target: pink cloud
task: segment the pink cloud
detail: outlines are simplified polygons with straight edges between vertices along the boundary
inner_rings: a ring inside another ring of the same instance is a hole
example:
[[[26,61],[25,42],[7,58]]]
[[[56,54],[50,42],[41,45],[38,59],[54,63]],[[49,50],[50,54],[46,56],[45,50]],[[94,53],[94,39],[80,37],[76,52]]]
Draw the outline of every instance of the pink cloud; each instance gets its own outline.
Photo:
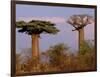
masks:
[[[50,21],[57,24],[60,23],[61,24],[66,23],[66,20],[68,19],[61,17],[18,17],[20,18],[16,19],[18,21],[23,20],[27,22],[31,20],[37,20]]]

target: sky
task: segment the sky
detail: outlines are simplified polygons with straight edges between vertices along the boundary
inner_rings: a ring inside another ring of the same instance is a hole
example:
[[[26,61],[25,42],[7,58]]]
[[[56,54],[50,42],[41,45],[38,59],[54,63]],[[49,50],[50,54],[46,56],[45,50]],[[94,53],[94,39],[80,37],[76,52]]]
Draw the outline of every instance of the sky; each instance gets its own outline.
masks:
[[[27,22],[33,19],[34,20],[40,20],[51,21],[51,22],[56,24],[56,27],[61,31],[59,32],[55,35],[46,34],[42,34],[40,35],[41,37],[39,41],[40,43],[40,51],[42,52],[48,50],[49,47],[55,45],[59,43],[63,43],[68,45],[69,46],[71,51],[74,52],[78,50],[78,32],[76,31],[71,31],[74,29],[71,25],[66,22],[70,16],[80,14],[87,14],[95,18],[94,15],[94,9],[90,8],[84,8],[68,7],[64,7],[54,6],[50,6],[34,5],[30,5],[20,4],[16,4],[16,21],[18,21],[23,20]],[[16,30],[16,52],[20,52],[24,49],[27,48],[31,48],[31,36],[28,35],[23,33],[19,33],[17,27]],[[85,30],[85,40],[94,40],[94,24],[89,24],[91,25],[87,25],[84,30]]]

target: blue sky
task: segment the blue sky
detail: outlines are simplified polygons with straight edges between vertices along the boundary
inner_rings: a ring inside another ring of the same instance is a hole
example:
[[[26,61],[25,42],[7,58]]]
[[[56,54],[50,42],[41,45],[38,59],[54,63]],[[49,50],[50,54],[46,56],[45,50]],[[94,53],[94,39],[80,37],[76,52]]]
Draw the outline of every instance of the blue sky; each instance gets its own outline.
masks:
[[[57,35],[41,34],[40,43],[40,50],[42,51],[46,51],[50,46],[60,43],[64,43],[68,45],[71,49],[72,52],[73,50],[73,52],[78,50],[78,32],[76,31],[72,32],[73,27],[67,23],[66,22],[71,15],[78,14],[87,14],[94,17],[94,9],[86,8],[81,8],[65,7],[57,7],[47,6],[31,5],[25,5],[17,4],[16,7],[16,21],[18,21],[23,20],[27,22],[33,19],[43,20],[50,21],[54,23],[55,23],[57,28],[61,30],[60,31]],[[16,50],[17,52],[21,52],[22,49],[27,48],[31,48],[31,36],[27,35],[23,33],[18,33],[17,28],[16,30]],[[94,39],[94,24],[92,24],[85,27],[85,39],[88,40]]]

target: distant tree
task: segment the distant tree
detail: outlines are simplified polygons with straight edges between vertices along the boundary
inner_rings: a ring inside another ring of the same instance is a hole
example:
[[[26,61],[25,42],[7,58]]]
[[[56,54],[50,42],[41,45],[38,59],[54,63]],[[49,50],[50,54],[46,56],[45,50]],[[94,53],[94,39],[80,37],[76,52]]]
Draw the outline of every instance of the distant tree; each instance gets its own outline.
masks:
[[[81,43],[84,42],[84,27],[88,25],[89,24],[93,23],[94,22],[93,17],[88,15],[83,14],[81,15],[74,15],[69,18],[67,22],[68,23],[72,25],[75,29],[71,31],[76,31],[76,29],[79,33],[79,48],[80,50]]]
[[[37,38],[39,38],[41,33],[55,34],[59,31],[55,26],[56,25],[48,21],[34,20],[32,20],[28,22],[22,21],[20,21],[16,22],[17,29],[18,28],[19,28],[18,32],[25,33],[29,35],[31,35],[32,41],[32,54],[33,58],[39,59],[39,39]]]

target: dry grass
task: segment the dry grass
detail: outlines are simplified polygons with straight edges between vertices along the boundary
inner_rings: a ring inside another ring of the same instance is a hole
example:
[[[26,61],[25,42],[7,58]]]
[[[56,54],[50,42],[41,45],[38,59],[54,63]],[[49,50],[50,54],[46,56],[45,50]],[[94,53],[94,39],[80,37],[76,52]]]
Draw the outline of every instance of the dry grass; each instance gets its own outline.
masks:
[[[43,55],[47,57],[49,57],[48,62],[46,61],[47,62],[43,61],[44,62],[39,61],[39,63],[36,63],[36,60],[31,58],[28,58],[26,62],[21,62],[20,55],[17,54],[16,59],[17,59],[16,62],[16,72],[17,74],[24,73],[28,73],[45,72],[43,73],[48,72],[61,72],[63,71],[70,72],[74,71],[72,72],[79,71],[94,70],[96,69],[96,58],[95,49],[93,45],[88,42],[85,42],[81,50],[82,51],[79,51],[76,55],[68,53],[67,52],[69,48],[69,47],[63,44],[60,44],[50,47],[50,49],[46,52],[40,55],[40,56]]]

